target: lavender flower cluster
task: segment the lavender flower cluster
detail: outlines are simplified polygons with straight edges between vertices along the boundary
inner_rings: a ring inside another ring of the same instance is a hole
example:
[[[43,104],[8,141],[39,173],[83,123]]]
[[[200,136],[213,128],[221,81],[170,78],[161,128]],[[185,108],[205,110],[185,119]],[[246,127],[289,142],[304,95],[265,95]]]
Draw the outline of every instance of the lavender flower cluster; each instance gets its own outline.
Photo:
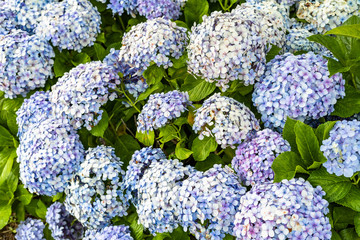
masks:
[[[13,28],[14,30],[17,25],[16,16],[16,12],[10,9],[6,2],[0,2],[0,35],[4,35],[8,34]]]
[[[230,147],[235,148],[235,144],[239,144],[243,140],[247,138],[252,132],[260,129],[259,123],[250,109],[243,104],[231,98],[219,95],[221,93],[217,93],[205,100],[202,106],[196,110],[193,129],[196,133],[200,132],[199,138],[201,139],[205,136],[214,136],[218,144],[220,144],[222,148]]]
[[[289,143],[285,140],[284,140],[280,134],[269,129],[264,129],[264,130],[256,132],[254,136],[249,140],[242,143],[238,146],[235,157],[232,160],[232,166],[243,184],[247,186],[273,181],[274,177],[274,173],[271,167],[274,160],[277,156],[283,152],[290,151],[291,149]]]
[[[296,3],[300,1],[301,0],[278,0],[274,1],[276,0],[272,1],[275,2],[280,5],[286,6],[287,7],[291,6]],[[246,2],[254,5],[259,4],[261,4],[265,2],[268,2],[269,0],[247,0]],[[273,0],[270,0],[271,1]]]
[[[138,12],[136,11],[137,3],[138,0],[112,0],[108,1],[111,2],[106,6],[114,12],[112,13],[116,13],[120,15],[122,15],[126,10],[126,12],[134,17],[136,17],[136,15],[134,15]],[[104,3],[107,1],[103,0],[97,0]]]
[[[337,100],[345,96],[345,81],[339,73],[329,77],[329,73],[326,59],[319,55],[309,52],[310,53],[295,56],[290,53],[276,56],[274,59],[267,63],[267,70],[258,83],[256,83],[252,98],[254,104],[262,115],[261,119],[264,123],[265,127],[274,128],[281,130],[284,126],[287,116],[299,120],[304,121],[310,119],[317,119],[331,113]]]
[[[165,68],[171,67],[172,65],[171,57],[177,59],[182,55],[187,43],[187,32],[186,28],[177,26],[176,23],[170,21],[162,18],[154,18],[156,19],[149,20],[143,23],[138,24],[131,28],[131,30],[124,35],[122,41],[122,45],[119,56],[119,61],[125,61],[130,67],[142,70],[143,72],[153,62],[158,66],[162,66]]]
[[[44,223],[40,220],[39,219],[35,219],[27,218],[26,220],[21,222],[17,228],[16,231],[15,239],[18,240],[45,240],[43,231],[45,227]]]
[[[234,226],[235,235],[239,240],[244,239],[248,240],[253,239],[317,239],[325,240],[331,238],[331,226],[329,220],[325,215],[329,212],[328,208],[328,202],[322,198],[325,194],[319,185],[315,190],[308,182],[301,178],[297,179],[285,180],[279,183],[269,183],[257,184],[241,198],[241,204],[235,217]]]
[[[133,239],[130,234],[130,228],[124,225],[119,225],[117,226],[109,226],[104,228],[100,230],[99,231],[90,229],[86,231],[85,236],[82,240],[95,240],[93,239],[100,240],[133,240]]]
[[[354,173],[360,171],[360,151],[359,147],[360,141],[360,121],[356,120],[348,121],[344,120],[336,123],[333,128],[330,132],[329,138],[323,141],[320,149],[323,153],[327,160],[323,165],[329,173],[334,174],[338,176],[344,175],[346,177],[352,177]]]
[[[171,120],[180,117],[182,113],[187,110],[187,106],[191,105],[191,102],[189,100],[189,96],[187,92],[180,92],[176,90],[165,93],[157,93],[150,95],[148,102],[144,106],[141,112],[138,116],[137,121],[137,130],[140,132],[151,131],[160,128],[164,126]]]

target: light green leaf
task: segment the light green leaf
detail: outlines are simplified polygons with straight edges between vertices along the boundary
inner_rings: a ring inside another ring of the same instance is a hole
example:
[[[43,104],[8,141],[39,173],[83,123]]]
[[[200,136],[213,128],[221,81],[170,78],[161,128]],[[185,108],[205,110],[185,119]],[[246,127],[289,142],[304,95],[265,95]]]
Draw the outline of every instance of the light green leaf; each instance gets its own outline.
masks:
[[[360,24],[354,24],[352,25],[348,25],[340,26],[336,28],[332,29],[324,34],[328,35],[331,34],[342,36],[344,36],[351,37],[360,39]]]
[[[339,200],[335,202],[341,205],[352,209],[358,212],[360,212],[360,190],[358,187],[354,186],[352,186],[349,192],[340,200]]]
[[[294,132],[295,125],[297,122],[297,121],[292,119],[288,117],[287,118],[283,131],[283,138],[289,142],[292,151],[298,153],[298,149],[297,148],[295,130]]]
[[[184,11],[185,19],[186,22],[188,27],[190,28],[192,27],[194,23],[201,23],[202,21],[202,17],[207,14],[209,9],[209,5],[208,1],[204,0],[188,0],[186,3]]]
[[[203,79],[197,78],[190,74],[189,73],[185,80],[184,85],[182,85],[181,90],[183,91],[187,91],[189,95],[189,100],[192,101],[199,101],[203,99],[212,93],[216,88],[215,84],[207,82]]]
[[[161,128],[160,129],[159,135],[159,139],[161,143],[165,143],[177,138],[178,137],[177,130],[174,126],[170,125],[167,125]]]
[[[180,143],[181,142],[177,143],[175,150],[175,154],[176,156],[179,160],[183,160],[189,158],[193,152],[190,150],[183,147],[181,147]]]
[[[0,147],[10,147],[14,146],[13,137],[11,134],[7,129],[0,125]]]
[[[333,115],[345,118],[349,117],[355,114],[356,113],[360,112],[360,91],[355,89],[353,86],[347,85],[345,87],[345,97],[342,99],[338,99],[336,104],[335,105],[335,111],[330,115]]]
[[[25,187],[24,189],[24,185],[20,184],[22,185],[18,185],[18,187],[15,193],[15,195],[22,204],[26,205],[30,204],[31,200],[33,196]]]
[[[150,95],[156,91],[161,91],[164,87],[162,83],[160,82],[157,83],[153,85],[148,88],[147,89],[145,92],[141,93],[137,99],[137,102],[140,101],[144,100]]]
[[[284,152],[279,155],[274,161],[272,165],[272,169],[273,169],[275,175],[274,178],[274,182],[279,182],[284,179],[288,179],[289,180],[293,178],[297,172],[304,173],[306,173],[305,167],[306,168],[305,164],[299,155],[293,152]]]
[[[10,217],[11,213],[11,205],[3,205],[5,206],[0,206],[0,230],[5,226],[6,226]]]
[[[104,110],[103,109],[102,117],[101,119],[96,126],[92,127],[91,131],[92,135],[99,137],[103,137],[105,132],[108,127],[109,123],[109,117],[106,111]]]
[[[8,178],[11,172],[13,166],[14,160],[17,157],[16,152],[14,148],[4,148],[0,153],[0,185],[4,184],[4,183]]]
[[[155,64],[154,64],[150,66],[144,71],[143,76],[146,80],[146,81],[149,86],[160,82],[165,74],[165,71],[163,67],[159,67]]]
[[[75,55],[71,61],[74,66],[78,66],[78,65],[86,63],[91,61],[90,55],[89,57],[86,53],[79,53]]]
[[[325,123],[318,126],[315,132],[315,134],[317,138],[319,143],[322,144],[322,141],[328,138],[329,138],[329,133],[333,127],[335,125],[336,121],[329,121]]]
[[[193,156],[196,161],[203,161],[208,157],[211,152],[215,151],[218,145],[216,141],[213,137],[204,137],[203,140],[200,140],[198,136],[193,142],[192,147]]]
[[[143,132],[145,133],[140,132],[136,132],[136,138],[142,143],[146,146],[151,146],[153,145],[155,140],[155,136],[154,131],[150,131],[148,132]]]

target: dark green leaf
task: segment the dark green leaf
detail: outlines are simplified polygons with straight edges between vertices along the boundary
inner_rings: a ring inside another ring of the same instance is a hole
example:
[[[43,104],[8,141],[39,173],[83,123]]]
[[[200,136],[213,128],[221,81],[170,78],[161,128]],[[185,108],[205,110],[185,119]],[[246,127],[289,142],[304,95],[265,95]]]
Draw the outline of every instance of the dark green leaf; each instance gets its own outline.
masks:
[[[298,153],[298,149],[297,148],[295,130],[294,132],[295,125],[297,122],[297,121],[292,119],[288,117],[287,118],[283,131],[283,138],[288,141],[291,147],[291,150]]]
[[[267,62],[271,61],[274,57],[275,58],[276,55],[280,55],[279,54],[282,49],[283,48],[279,48],[278,46],[271,44],[271,48],[269,52],[268,52],[266,56],[266,60]]]
[[[351,66],[344,66],[342,63],[335,60],[331,58],[328,58],[328,67],[330,74],[330,76],[332,76],[337,73],[339,72],[344,73],[342,72],[346,72],[350,70]]]
[[[354,217],[354,224],[357,235],[360,236],[360,213],[357,213]]]
[[[16,219],[19,221],[24,221],[25,219],[25,207],[23,203],[22,202],[18,202],[18,204],[16,206],[15,211],[16,215]]]
[[[349,229],[345,229],[341,231],[340,230],[340,235],[342,239],[343,240],[358,240],[360,239],[359,235],[358,237],[354,228],[347,228]]]
[[[216,141],[213,137],[204,137],[203,140],[200,140],[198,136],[193,142],[192,147],[193,156],[196,161],[203,161],[208,157],[211,152],[215,151],[218,145]]]
[[[164,71],[163,67],[159,67],[155,64],[154,64],[150,66],[144,71],[143,75],[146,80],[146,82],[149,84],[147,85],[152,85],[160,82],[165,74],[165,69]]]
[[[60,77],[64,75],[64,73],[69,71],[73,66],[66,51],[59,52],[56,48],[55,52],[54,69],[55,77]]]
[[[45,219],[46,214],[47,210],[47,208],[45,204],[40,200],[37,203],[37,208],[35,210],[37,216],[42,219]]]
[[[6,146],[10,147],[14,146],[13,137],[9,131],[7,129],[0,125],[0,147],[6,147]]]
[[[342,240],[340,236],[336,231],[332,229],[332,235],[331,240]]]
[[[137,101],[141,101],[144,100],[150,95],[156,91],[161,91],[164,87],[162,83],[160,82],[159,82],[155,84],[146,89],[146,91],[140,94],[138,98],[137,97]]]
[[[339,200],[335,202],[341,205],[352,209],[358,212],[360,212],[360,190],[358,187],[354,186],[352,186],[350,190],[345,196],[345,197],[340,200]]]
[[[209,7],[208,1],[204,0],[188,0],[185,6],[184,13],[186,22],[188,27],[190,28],[192,27],[194,23],[201,23],[202,21],[202,17],[208,13]]]
[[[102,32],[97,36],[96,40],[97,42],[104,43],[104,45],[106,41],[105,37],[105,33],[103,32]]]
[[[25,187],[24,189],[24,185],[20,184],[22,185],[18,185],[18,187],[15,193],[16,196],[21,203],[22,201],[22,204],[27,205],[30,203],[33,196]]]
[[[334,207],[332,217],[333,215],[333,225],[336,230],[341,230],[345,228],[347,228],[348,225],[353,225],[354,223],[354,217],[356,214],[356,212],[351,209],[344,207]]]
[[[142,240],[144,235],[144,229],[142,225],[138,223],[137,219],[139,218],[133,218],[135,219],[131,222],[130,227],[131,230],[133,234],[134,239],[137,240]]]
[[[331,114],[333,115],[345,118],[349,117],[355,114],[356,113],[360,112],[360,91],[349,85],[346,85],[345,90],[345,97],[342,99],[338,99],[337,102],[335,106],[335,111]]]
[[[102,45],[98,43],[94,43],[94,47],[98,60],[102,61],[105,57],[107,54],[106,50],[105,49]]]
[[[206,159],[205,161],[200,161],[196,163],[195,168],[200,171],[205,171],[211,168],[215,164],[224,164],[224,163],[220,157],[218,155],[211,153]]]
[[[138,142],[130,135],[123,135],[119,136],[115,144],[115,150],[118,156],[120,156],[121,160],[126,163],[128,163],[130,160],[132,156],[135,151],[140,149],[140,146]]]
[[[307,38],[311,41],[314,41],[321,44],[331,51],[336,58],[342,63],[345,63],[345,55],[347,50],[346,47],[343,42],[334,37],[325,35],[317,34],[318,35],[313,35]]]
[[[75,55],[71,61],[74,66],[78,66],[78,65],[86,63],[91,61],[91,58],[85,53],[77,53],[79,54]]]
[[[182,91],[187,91],[189,95],[189,100],[192,101],[199,101],[203,99],[212,93],[216,88],[215,84],[209,83],[204,80],[205,79],[195,78],[193,75],[189,74],[188,75],[185,80],[184,84],[181,88]]]
[[[143,132],[145,133],[140,132],[136,132],[136,138],[142,143],[146,146],[151,146],[153,145],[155,140],[155,136],[154,131],[150,131],[148,132]]]
[[[14,160],[16,157],[16,152],[14,148],[4,148],[0,153],[0,185],[2,185],[8,178],[11,173],[14,161]]]
[[[329,138],[329,133],[333,127],[335,125],[336,121],[329,121],[325,123],[318,126],[315,132],[315,134],[317,138],[319,143],[322,144],[322,141],[328,138]]]
[[[99,137],[103,137],[105,132],[108,127],[109,123],[109,117],[106,111],[104,110],[103,109],[102,117],[98,124],[92,128],[90,132],[95,136]]]
[[[5,226],[6,226],[10,217],[11,213],[11,205],[3,205],[5,206],[0,206],[0,229],[1,229]]]
[[[275,175],[274,178],[274,182],[279,182],[284,179],[288,179],[289,180],[293,178],[297,172],[304,173],[306,173],[305,168],[306,170],[306,167],[303,161],[299,155],[293,152],[284,152],[279,155],[274,161],[272,165],[272,169],[273,169]]]

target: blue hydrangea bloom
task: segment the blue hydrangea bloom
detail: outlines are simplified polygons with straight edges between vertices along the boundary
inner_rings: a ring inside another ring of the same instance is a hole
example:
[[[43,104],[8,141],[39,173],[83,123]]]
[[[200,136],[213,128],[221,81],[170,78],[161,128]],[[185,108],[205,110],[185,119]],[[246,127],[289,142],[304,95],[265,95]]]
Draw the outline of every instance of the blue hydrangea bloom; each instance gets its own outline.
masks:
[[[33,193],[44,195],[51,196],[64,191],[67,186],[69,181],[78,169],[84,157],[84,149],[82,144],[76,131],[72,128],[67,119],[61,118],[50,118],[37,124],[33,124],[22,136],[19,147],[17,149],[17,160],[20,164],[20,179],[28,190]]]
[[[137,12],[137,8],[136,10],[137,4],[137,0],[112,0],[108,1],[110,2],[107,6],[107,8],[111,9],[114,14],[116,13],[120,15],[121,15],[126,11],[128,14],[134,16],[132,17],[136,17],[135,15]],[[103,2],[105,1],[100,1]]]
[[[57,2],[47,5],[39,18],[39,23],[36,28],[36,34],[49,41],[55,46],[56,46],[61,50],[65,49],[79,51],[84,47],[93,45],[100,30],[101,19],[96,7],[93,6],[89,0],[68,0],[67,1]]]
[[[53,104],[54,108],[53,108],[55,115],[60,115],[62,114],[68,118],[75,129],[79,129],[83,126],[89,130],[101,120],[103,111],[99,108],[109,100],[114,100],[117,96],[116,92],[110,92],[111,89],[115,89],[118,84],[120,84],[120,79],[119,77],[112,67],[97,61],[84,64],[81,64],[64,74],[52,88],[52,92],[50,94],[50,100]]]
[[[18,127],[18,135],[21,140],[23,135],[31,125],[40,123],[48,118],[52,113],[52,106],[49,100],[49,91],[45,92],[41,91],[38,91],[32,95],[29,99],[25,99],[22,105],[16,113],[17,117],[16,119]]]
[[[233,235],[235,215],[240,204],[240,199],[246,193],[246,188],[241,186],[239,180],[232,170],[228,167],[223,168],[217,164],[205,172],[194,172],[187,178],[177,190],[178,194],[180,215],[179,213],[180,223],[185,231],[189,230],[197,239],[202,240],[210,239],[215,240],[220,240],[224,238],[226,234]]]
[[[313,188],[310,183],[301,178],[298,179],[284,180],[278,183],[269,183],[257,184],[241,198],[241,204],[235,217],[234,226],[234,233],[238,240],[243,240],[260,239],[265,240],[290,239],[309,240],[313,239],[326,240],[331,239],[331,226],[329,220],[325,215],[329,213],[328,206],[328,202],[322,198],[326,193],[319,187]]]
[[[174,90],[166,93],[157,93],[150,95],[148,102],[144,105],[142,110],[137,119],[137,131],[141,132],[150,131],[160,128],[164,126],[170,121],[181,116],[181,114],[187,110],[187,106],[191,105],[191,101],[189,101],[189,96],[187,92],[181,92]]]
[[[272,182],[274,178],[274,173],[271,167],[274,160],[281,152],[291,151],[291,148],[288,142],[282,138],[280,134],[269,129],[265,129],[257,132],[247,141],[245,141],[238,146],[235,157],[232,160],[232,166],[244,185],[248,186],[252,186],[259,183],[268,182]]]
[[[137,8],[138,14],[144,16],[148,19],[153,19],[158,17],[162,17],[165,19],[171,19],[175,20],[178,19],[181,14],[181,7],[185,5],[186,0],[137,0],[138,3]]]
[[[280,5],[282,5],[288,7],[296,3],[297,2],[301,1],[299,0],[275,0],[277,1],[273,0],[248,0],[245,2],[252,4],[261,4],[265,2],[265,3],[268,2],[275,2]]]
[[[67,211],[76,217],[76,219],[89,229],[99,229],[109,225],[112,218],[116,216],[123,216],[127,215],[127,210],[129,206],[128,200],[124,196],[121,189],[124,172],[121,168],[123,164],[115,154],[114,147],[98,146],[97,147],[87,149],[85,161],[81,163],[79,171],[71,181],[69,187],[65,190],[66,198],[64,203]]]
[[[12,29],[16,28],[17,24],[18,24],[16,20],[16,12],[10,9],[8,5],[4,2],[0,2],[0,35],[5,35],[9,33]]]
[[[349,121],[345,120],[336,123],[333,128],[330,132],[329,138],[323,141],[320,149],[323,153],[327,160],[323,165],[329,173],[334,174],[338,176],[352,177],[354,173],[360,171],[360,121],[356,120]]]
[[[30,35],[26,32],[21,30],[12,30],[8,35],[0,35],[0,79],[2,79],[0,85],[0,91],[5,92],[5,97],[10,98],[14,98],[18,95],[26,96],[28,92],[36,88],[45,86],[45,83],[48,78],[53,76],[52,67],[54,63],[53,59],[55,55],[51,46],[48,42],[35,35]]]
[[[214,136],[218,144],[220,144],[222,148],[230,147],[235,148],[235,145],[241,143],[242,140],[246,139],[249,134],[260,129],[259,122],[249,108],[243,104],[231,98],[219,95],[221,93],[217,93],[205,100],[202,106],[196,110],[193,128],[195,132],[200,134],[199,137],[201,140],[205,136],[209,137]]]
[[[326,59],[319,55],[316,55],[312,52],[295,56],[290,53],[276,56],[274,59],[267,63],[266,73],[261,78],[259,82],[255,84],[255,88],[252,97],[253,102],[262,116],[265,127],[271,128],[275,128],[280,131],[284,127],[287,116],[297,120],[304,121],[310,119],[316,119],[328,115],[334,110],[334,106],[338,99],[345,96],[345,81],[339,73],[329,77],[329,73]]]
[[[77,240],[82,239],[84,233],[84,229],[82,225],[72,216],[66,211],[65,206],[61,203],[55,201],[47,210],[46,217],[46,221],[51,232],[51,236],[56,240]]]
[[[15,240],[45,240],[44,236],[43,231],[45,227],[44,223],[40,220],[39,219],[35,219],[27,218],[26,220],[21,222],[18,226],[16,230]]]
[[[128,226],[122,225],[119,225],[115,226],[109,226],[104,228],[100,230],[99,231],[90,229],[86,231],[85,236],[83,240],[116,240],[134,240],[133,239],[130,234],[130,230]]]
[[[182,55],[187,43],[187,29],[182,27],[177,26],[175,22],[161,18],[155,18],[133,26],[129,32],[125,33],[122,40],[122,46],[120,50],[119,59],[120,61],[124,61],[131,67],[143,70],[150,66],[150,63],[153,62],[159,66],[167,68],[172,66],[171,57],[178,59]]]

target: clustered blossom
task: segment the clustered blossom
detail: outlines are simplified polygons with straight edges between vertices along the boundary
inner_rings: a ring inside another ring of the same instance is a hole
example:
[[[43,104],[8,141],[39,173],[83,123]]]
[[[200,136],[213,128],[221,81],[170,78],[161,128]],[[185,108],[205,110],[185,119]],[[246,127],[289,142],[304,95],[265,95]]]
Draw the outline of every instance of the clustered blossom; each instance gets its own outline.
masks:
[[[316,119],[328,115],[334,110],[334,106],[338,99],[345,96],[345,81],[339,73],[329,77],[329,73],[326,59],[319,55],[309,52],[310,53],[295,56],[290,53],[276,56],[274,59],[267,63],[266,72],[260,80],[255,86],[252,98],[254,104],[262,115],[262,120],[264,123],[265,127],[276,128],[280,130],[284,127],[287,116],[297,120],[304,121],[310,119]]]
[[[89,130],[99,122],[102,117],[102,110],[99,108],[109,100],[114,100],[117,96],[116,92],[110,92],[111,89],[115,89],[118,84],[120,84],[120,79],[119,77],[112,67],[109,66],[98,61],[94,61],[85,64],[81,64],[64,74],[52,88],[50,95],[50,100],[53,105],[53,110],[56,115],[64,115],[68,118],[75,129],[79,129],[83,126]]]
[[[43,231],[45,227],[44,223],[40,220],[39,219],[35,219],[27,218],[26,220],[21,222],[18,226],[16,230],[15,240],[45,240]]]
[[[110,9],[111,9],[114,14],[116,13],[120,15],[121,15],[126,11],[128,14],[133,16],[134,17],[137,12],[136,9],[138,0],[112,0],[108,1],[111,2],[106,6]],[[97,0],[104,3],[105,2],[107,2],[104,0]]]
[[[360,171],[360,151],[359,147],[360,141],[360,121],[356,120],[349,121],[343,120],[336,123],[333,128],[330,132],[329,138],[323,141],[320,149],[323,153],[327,160],[323,165],[329,173],[334,174],[338,176],[352,177],[354,173]]]
[[[304,19],[314,26],[321,33],[323,33],[339,26],[343,23],[349,18],[354,15],[359,15],[360,2],[356,0],[321,0],[323,1],[315,0],[316,1],[308,0],[304,0],[299,3],[297,14],[299,19]]]
[[[162,159],[161,160],[152,162],[148,168],[147,168],[142,177],[137,184],[137,198],[138,203],[136,207],[139,218],[139,222],[146,228],[148,228],[151,234],[156,235],[156,233],[171,232],[178,227],[179,222],[178,215],[179,211],[178,198],[176,194],[177,186],[181,184],[183,179],[187,178],[191,173],[195,171],[191,166],[183,166],[183,164],[176,159],[172,160]]]
[[[234,228],[235,235],[238,240],[263,239],[261,240],[274,239],[304,239],[308,240],[313,239],[326,240],[331,238],[331,226],[328,219],[325,215],[329,212],[328,208],[328,202],[322,198],[326,194],[322,190],[320,186],[313,188],[310,183],[301,178],[297,179],[285,180],[279,183],[265,183],[256,185],[242,197],[240,207],[235,217]]]
[[[115,154],[115,150],[111,147],[101,146],[87,149],[85,161],[81,163],[79,171],[71,181],[69,186],[65,192],[67,196],[64,203],[67,211],[76,217],[76,219],[89,229],[98,229],[109,225],[112,218],[116,216],[123,216],[127,215],[128,201],[124,196],[121,190],[123,176],[125,173],[121,168],[123,164]]]
[[[180,212],[179,216],[181,225],[185,231],[189,230],[197,239],[202,240],[209,239],[216,240],[220,240],[224,238],[226,234],[233,234],[235,215],[239,206],[241,197],[245,194],[246,188],[242,187],[237,177],[229,167],[222,168],[221,165],[215,165],[206,172],[195,172],[188,177],[182,184],[178,190],[179,207],[178,208]]]
[[[148,19],[152,19],[160,17],[162,17],[165,19],[174,19],[174,20],[178,19],[181,14],[181,7],[184,6],[187,0],[137,0],[138,5],[137,6],[137,10],[139,14],[140,15],[144,16]]]
[[[100,30],[101,19],[100,14],[90,1],[86,0],[66,0],[68,1],[56,2],[47,5],[39,18],[39,23],[36,28],[36,34],[49,41],[55,46],[59,47],[60,50],[66,49],[80,51],[84,47],[93,45]]]
[[[280,134],[269,129],[264,129],[264,130],[256,132],[253,137],[247,141],[245,141],[238,146],[235,157],[232,160],[232,166],[244,185],[248,186],[266,182],[272,182],[274,178],[274,173],[271,167],[274,160],[277,156],[283,152],[290,151],[291,149],[289,143],[285,140],[284,140]]]
[[[244,81],[245,85],[252,84],[265,72],[265,61],[266,39],[262,38],[259,22],[250,20],[246,15],[231,13],[223,13],[216,11],[209,16],[204,16],[202,23],[192,27],[187,48],[188,52],[188,70],[189,72],[200,76],[210,83],[215,82],[217,86],[222,88],[222,92],[226,90],[230,81],[239,80]]]
[[[144,106],[141,112],[138,116],[137,121],[137,130],[142,132],[149,131],[160,128],[164,126],[171,120],[180,117],[182,113],[187,110],[187,106],[191,105],[191,101],[189,101],[189,96],[187,92],[180,92],[176,90],[165,93],[157,93],[150,95],[148,102]]]
[[[200,132],[199,138],[201,139],[205,136],[214,136],[218,144],[220,144],[222,148],[230,147],[235,148],[235,144],[239,144],[243,140],[247,138],[249,134],[260,129],[259,123],[250,109],[243,104],[229,97],[222,96],[218,93],[205,100],[202,106],[196,110],[193,128],[196,133]]]
[[[268,2],[275,2],[280,5],[288,7],[300,1],[301,0],[275,0],[277,1],[273,0],[248,0],[245,2],[252,4],[262,4]]]
[[[51,232],[51,236],[56,240],[65,240],[63,239],[72,240],[78,240],[82,238],[84,231],[83,226],[72,216],[66,211],[65,206],[61,203],[55,202],[47,209],[46,218],[46,222],[48,223],[49,229]]]
[[[93,239],[100,240],[133,240],[133,239],[130,234],[130,230],[128,226],[122,225],[119,225],[115,226],[109,226],[104,228],[100,230],[99,231],[90,229],[86,231],[85,236],[82,240],[95,240]]]
[[[162,66],[165,68],[171,67],[173,64],[170,58],[172,57],[178,59],[182,55],[187,43],[187,29],[182,27],[177,26],[175,22],[161,18],[155,18],[133,26],[129,32],[125,33],[122,40],[122,45],[119,56],[119,61],[124,61],[131,67],[139,69],[143,71],[153,62],[158,66]]]
[[[5,35],[7,34],[13,29],[17,26],[16,16],[16,12],[10,9],[5,2],[0,2],[0,35]]]
[[[35,35],[30,35],[26,32],[21,30],[12,30],[8,35],[0,35],[0,77],[1,81],[0,86],[0,91],[4,91],[7,98],[14,98],[18,95],[26,96],[28,92],[36,88],[45,86],[45,83],[48,78],[53,76],[52,67],[54,62],[52,58],[56,56],[55,55],[51,46],[48,42]]]
[[[33,125],[40,123],[48,118],[52,113],[52,106],[49,100],[49,91],[45,92],[42,91],[38,91],[32,95],[29,99],[25,99],[22,105],[16,113],[17,117],[16,119],[18,127],[18,135],[21,140],[22,135]]]
[[[17,160],[20,164],[20,179],[25,186],[30,192],[48,196],[52,196],[60,192],[63,192],[68,185],[68,183],[78,169],[83,159],[84,149],[75,130],[72,128],[67,119],[61,118],[50,118],[37,124],[32,125],[22,136],[20,144],[17,150]]]

